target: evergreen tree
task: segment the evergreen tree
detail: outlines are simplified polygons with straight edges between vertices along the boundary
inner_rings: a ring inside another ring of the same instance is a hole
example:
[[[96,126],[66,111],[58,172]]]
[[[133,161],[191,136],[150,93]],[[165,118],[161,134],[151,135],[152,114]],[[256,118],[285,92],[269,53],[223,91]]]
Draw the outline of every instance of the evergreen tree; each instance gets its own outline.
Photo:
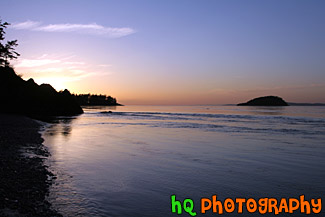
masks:
[[[10,23],[4,22],[3,24],[1,18],[0,21],[0,66],[9,66],[9,60],[14,59],[21,55],[15,51],[15,47],[18,45],[17,40],[7,41],[6,45],[1,42],[4,41],[5,37],[5,30],[9,24]]]

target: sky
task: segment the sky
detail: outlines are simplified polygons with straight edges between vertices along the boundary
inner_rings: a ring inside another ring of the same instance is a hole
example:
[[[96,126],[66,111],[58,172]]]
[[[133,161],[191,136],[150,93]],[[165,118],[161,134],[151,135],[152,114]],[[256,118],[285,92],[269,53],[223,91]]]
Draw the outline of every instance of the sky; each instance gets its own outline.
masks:
[[[10,40],[17,39],[19,45],[16,50],[22,55],[18,59],[11,62],[17,73],[22,75],[24,79],[32,78],[38,83],[49,83],[58,90],[67,88],[74,93],[106,94],[117,98],[120,103],[128,105],[134,104],[151,105],[192,105],[233,104],[246,101],[255,97],[270,95],[277,95],[290,102],[325,102],[325,1],[321,0],[204,0],[200,1],[188,0],[120,0],[36,1],[1,0],[1,19],[11,24],[6,31],[6,39]]]

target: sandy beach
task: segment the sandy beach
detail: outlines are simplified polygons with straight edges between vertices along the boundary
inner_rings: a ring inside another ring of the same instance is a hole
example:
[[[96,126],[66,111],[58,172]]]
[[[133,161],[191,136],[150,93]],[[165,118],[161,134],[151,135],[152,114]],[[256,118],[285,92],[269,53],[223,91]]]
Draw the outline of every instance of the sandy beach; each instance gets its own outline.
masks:
[[[39,132],[41,124],[34,120],[24,116],[14,115],[0,114],[0,202],[0,216],[62,216],[51,208],[51,204],[47,201],[46,196],[48,195],[50,186],[54,177],[47,169],[43,161],[50,155],[42,143],[43,141]]]

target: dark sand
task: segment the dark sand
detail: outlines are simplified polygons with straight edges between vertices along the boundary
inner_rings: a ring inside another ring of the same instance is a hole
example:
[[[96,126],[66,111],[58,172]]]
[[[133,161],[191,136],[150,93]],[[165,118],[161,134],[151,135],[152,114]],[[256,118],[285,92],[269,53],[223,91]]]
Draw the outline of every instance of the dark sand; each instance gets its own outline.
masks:
[[[49,172],[44,164],[44,160],[50,155],[42,144],[43,140],[39,132],[41,125],[32,119],[22,116],[14,115],[0,114],[0,217],[13,216],[62,216],[51,208],[51,204],[45,199],[49,192],[49,187],[55,177]]]

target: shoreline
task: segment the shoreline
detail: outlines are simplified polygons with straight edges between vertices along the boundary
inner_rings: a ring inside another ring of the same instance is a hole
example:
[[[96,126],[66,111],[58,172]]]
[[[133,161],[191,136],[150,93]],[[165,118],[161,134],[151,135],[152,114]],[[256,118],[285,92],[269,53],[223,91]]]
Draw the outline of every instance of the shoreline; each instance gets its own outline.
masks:
[[[47,149],[43,144],[43,140],[40,133],[41,124],[34,120],[25,116],[0,113],[0,201],[0,216],[50,216],[61,217],[63,216],[53,209],[47,198],[52,181],[55,177],[44,163],[46,159],[50,154]]]

